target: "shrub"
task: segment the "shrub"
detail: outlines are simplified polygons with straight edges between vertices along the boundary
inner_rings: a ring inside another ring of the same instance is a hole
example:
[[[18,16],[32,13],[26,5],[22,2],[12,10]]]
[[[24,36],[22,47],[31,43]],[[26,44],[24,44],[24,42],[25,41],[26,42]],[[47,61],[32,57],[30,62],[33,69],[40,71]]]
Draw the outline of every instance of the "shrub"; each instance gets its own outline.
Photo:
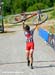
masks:
[[[28,9],[27,7],[27,11],[35,11],[39,9],[49,8],[48,7],[48,6],[42,3],[35,3],[34,5],[29,7]]]

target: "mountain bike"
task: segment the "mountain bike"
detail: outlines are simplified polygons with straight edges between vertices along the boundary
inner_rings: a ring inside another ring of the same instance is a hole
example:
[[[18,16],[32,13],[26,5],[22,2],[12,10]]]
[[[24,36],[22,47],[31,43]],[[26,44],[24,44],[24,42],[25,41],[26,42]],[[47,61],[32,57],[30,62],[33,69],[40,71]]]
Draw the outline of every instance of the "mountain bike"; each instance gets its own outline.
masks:
[[[36,12],[29,13],[31,12],[25,13],[26,12],[19,14],[15,15],[11,15],[8,19],[8,23],[13,24],[19,23],[27,20],[33,17],[34,17],[32,21],[32,24],[35,25],[39,25],[45,22],[48,18],[47,14],[42,12],[39,10]]]

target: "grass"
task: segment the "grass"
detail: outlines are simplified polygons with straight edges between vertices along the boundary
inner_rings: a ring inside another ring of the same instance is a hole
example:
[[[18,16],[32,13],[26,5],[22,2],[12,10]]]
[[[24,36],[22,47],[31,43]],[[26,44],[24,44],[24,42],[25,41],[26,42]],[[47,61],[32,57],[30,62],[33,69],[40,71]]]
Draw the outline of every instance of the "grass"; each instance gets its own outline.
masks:
[[[49,32],[49,33],[54,34],[55,34],[55,25],[51,25],[53,26],[43,26],[42,28]]]
[[[54,10],[47,12],[48,18],[49,20],[54,19],[55,19],[55,8]]]

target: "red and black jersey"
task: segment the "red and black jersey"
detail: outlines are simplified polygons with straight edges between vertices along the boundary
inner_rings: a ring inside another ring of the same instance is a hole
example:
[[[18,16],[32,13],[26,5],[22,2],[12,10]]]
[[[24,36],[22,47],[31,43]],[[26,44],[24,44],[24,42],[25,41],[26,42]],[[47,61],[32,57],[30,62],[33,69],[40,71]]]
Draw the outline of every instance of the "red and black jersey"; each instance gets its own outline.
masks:
[[[34,29],[30,30],[29,32],[25,31],[24,33],[26,38],[26,42],[33,42],[33,37]]]

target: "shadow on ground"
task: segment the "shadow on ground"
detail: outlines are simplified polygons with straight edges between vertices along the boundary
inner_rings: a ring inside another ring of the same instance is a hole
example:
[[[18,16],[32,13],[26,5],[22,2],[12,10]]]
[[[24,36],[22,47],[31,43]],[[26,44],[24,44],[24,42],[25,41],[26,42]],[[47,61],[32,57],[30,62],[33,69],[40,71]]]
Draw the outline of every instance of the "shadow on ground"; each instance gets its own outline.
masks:
[[[0,34],[9,33],[15,33],[17,31],[3,31],[5,32],[0,32]]]
[[[55,67],[55,65],[51,64],[49,65],[44,66],[46,65],[43,66],[34,66],[34,69],[39,68],[48,68]]]
[[[28,63],[25,61],[20,61],[18,62],[10,62],[0,63],[0,65],[4,65],[11,64],[17,64]],[[55,62],[55,60],[51,60],[49,61],[34,61],[34,63],[46,63],[51,62]],[[51,66],[50,64],[49,68]],[[52,64],[52,66],[53,66],[53,65]],[[54,65],[54,67],[55,67],[55,66]]]

